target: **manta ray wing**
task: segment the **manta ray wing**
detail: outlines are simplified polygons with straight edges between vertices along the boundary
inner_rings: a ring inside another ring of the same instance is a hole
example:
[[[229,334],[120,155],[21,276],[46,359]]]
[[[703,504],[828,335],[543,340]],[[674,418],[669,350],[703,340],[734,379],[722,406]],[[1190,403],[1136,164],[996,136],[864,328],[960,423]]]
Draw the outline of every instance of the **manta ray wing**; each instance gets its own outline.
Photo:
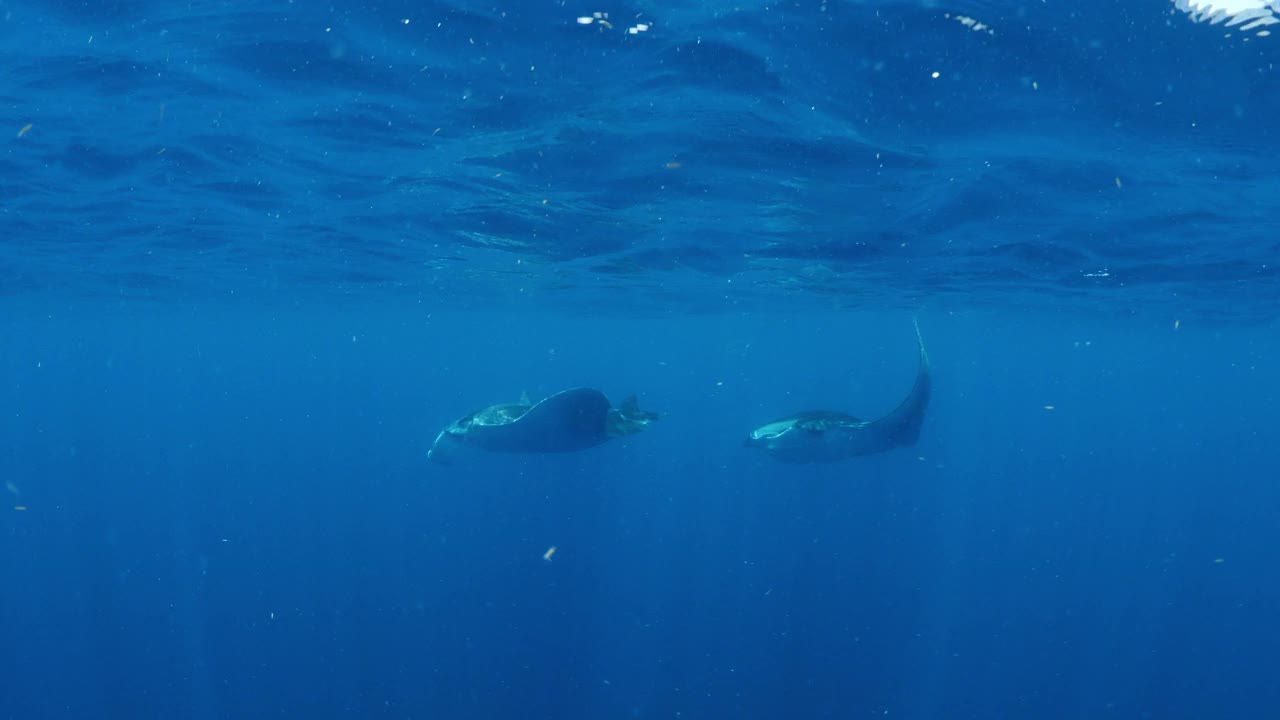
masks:
[[[492,451],[519,453],[552,453],[571,452],[592,447],[607,441],[607,415],[611,406],[607,398],[597,390],[586,388],[576,388],[555,394],[536,404],[518,419],[509,424],[485,428],[483,432],[474,432],[472,440]]]

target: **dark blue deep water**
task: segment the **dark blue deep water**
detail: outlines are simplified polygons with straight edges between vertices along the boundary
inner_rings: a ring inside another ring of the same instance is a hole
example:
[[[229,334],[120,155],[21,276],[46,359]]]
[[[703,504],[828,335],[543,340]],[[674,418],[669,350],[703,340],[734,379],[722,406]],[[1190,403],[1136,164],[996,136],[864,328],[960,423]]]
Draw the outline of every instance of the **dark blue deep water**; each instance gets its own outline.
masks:
[[[1262,0],[1244,22],[1203,23],[1168,0],[919,0],[387,2],[0,2],[0,720],[186,718],[567,718],[1280,718],[1280,484],[1280,170],[1280,37]],[[661,417],[645,431],[567,455],[480,455],[446,466],[426,459],[440,428],[479,407],[593,386],[617,404],[630,394]],[[915,445],[830,464],[785,465],[742,443],[751,429],[799,410],[832,409],[874,419],[899,403],[915,375],[915,318],[930,352],[934,395]]]

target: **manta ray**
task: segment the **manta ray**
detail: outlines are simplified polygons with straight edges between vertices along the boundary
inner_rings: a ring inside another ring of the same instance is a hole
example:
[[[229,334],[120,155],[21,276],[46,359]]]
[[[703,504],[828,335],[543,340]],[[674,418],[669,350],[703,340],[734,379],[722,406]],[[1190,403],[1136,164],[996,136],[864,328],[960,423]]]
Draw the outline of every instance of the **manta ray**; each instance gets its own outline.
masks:
[[[763,449],[768,455],[783,462],[798,463],[832,462],[913,445],[918,438],[928,406],[931,388],[928,356],[917,324],[915,329],[919,346],[919,362],[917,375],[911,391],[895,410],[875,420],[865,421],[842,412],[827,410],[804,411],[766,424],[752,431],[744,442],[745,446]]]
[[[428,454],[428,459],[448,464],[461,449],[468,448],[497,453],[545,454],[574,452],[587,449],[616,438],[641,431],[658,418],[657,414],[640,410],[634,394],[615,409],[600,391],[590,388],[574,388],[557,393],[537,403],[531,403],[525,395],[518,403],[498,404],[476,411],[453,422],[440,432]]]

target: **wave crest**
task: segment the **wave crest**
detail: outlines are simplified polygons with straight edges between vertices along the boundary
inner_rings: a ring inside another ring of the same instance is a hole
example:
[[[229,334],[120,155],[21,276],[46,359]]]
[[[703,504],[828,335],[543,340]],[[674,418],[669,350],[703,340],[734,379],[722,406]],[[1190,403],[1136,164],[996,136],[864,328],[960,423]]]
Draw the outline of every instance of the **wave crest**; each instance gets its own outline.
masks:
[[[1280,22],[1280,0],[1174,0],[1175,6],[1188,15],[1196,22],[1208,22],[1212,24],[1225,23],[1227,27],[1241,26],[1240,31],[1247,31],[1265,27]]]

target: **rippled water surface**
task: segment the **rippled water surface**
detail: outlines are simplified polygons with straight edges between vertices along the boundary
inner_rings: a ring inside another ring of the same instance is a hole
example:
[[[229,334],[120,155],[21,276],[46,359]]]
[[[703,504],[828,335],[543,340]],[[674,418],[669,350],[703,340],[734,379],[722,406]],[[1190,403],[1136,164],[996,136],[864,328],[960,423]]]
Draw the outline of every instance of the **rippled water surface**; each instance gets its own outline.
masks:
[[[779,306],[955,306],[1040,303],[1170,308],[1168,312],[1258,315],[1275,310],[1276,278],[1277,39],[1223,25],[1197,24],[1170,4],[960,2],[641,3],[612,9],[583,3],[384,2],[331,6],[303,3],[8,3],[0,7],[0,126],[11,130],[0,154],[0,265],[6,293],[49,291],[159,297],[257,293],[370,295],[432,304],[572,306],[584,301],[627,312]]]

